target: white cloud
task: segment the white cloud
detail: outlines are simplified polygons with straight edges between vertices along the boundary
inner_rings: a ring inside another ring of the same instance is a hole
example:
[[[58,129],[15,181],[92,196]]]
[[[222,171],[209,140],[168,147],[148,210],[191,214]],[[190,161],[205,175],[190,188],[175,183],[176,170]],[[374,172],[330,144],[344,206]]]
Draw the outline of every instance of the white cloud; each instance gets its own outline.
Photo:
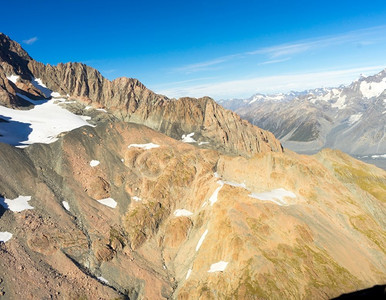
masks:
[[[155,90],[155,92],[163,94],[169,97],[180,97],[187,96],[196,97],[209,96],[215,99],[227,99],[237,97],[248,97],[257,92],[266,93],[288,92],[292,90],[300,91],[311,88],[337,86],[341,84],[348,84],[355,79],[359,78],[360,74],[374,74],[385,68],[385,66],[373,66],[366,67],[346,69],[293,74],[289,74],[274,76],[265,76],[243,79],[195,85],[185,85],[162,90]]]
[[[30,45],[36,42],[38,39],[37,37],[32,37],[32,38],[25,40],[23,40],[24,43]]]

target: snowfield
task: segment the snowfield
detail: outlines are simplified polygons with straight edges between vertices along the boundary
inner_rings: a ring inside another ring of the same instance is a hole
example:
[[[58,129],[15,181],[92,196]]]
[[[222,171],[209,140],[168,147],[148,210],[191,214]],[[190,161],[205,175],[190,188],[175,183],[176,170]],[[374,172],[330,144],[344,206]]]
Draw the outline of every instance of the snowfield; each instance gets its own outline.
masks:
[[[8,209],[14,212],[20,212],[29,209],[33,209],[35,208],[28,204],[29,203],[27,202],[31,200],[31,196],[19,196],[13,200],[1,197],[0,198],[0,205],[1,205],[6,209]]]
[[[92,126],[80,116],[74,114],[54,103],[56,100],[33,101],[24,96],[23,98],[27,98],[31,103],[36,104],[35,107],[29,110],[16,110],[0,106],[0,117],[8,122],[0,122],[0,142],[6,143],[16,146],[27,146],[34,143],[51,143],[56,141],[59,134],[75,129],[82,126]]]

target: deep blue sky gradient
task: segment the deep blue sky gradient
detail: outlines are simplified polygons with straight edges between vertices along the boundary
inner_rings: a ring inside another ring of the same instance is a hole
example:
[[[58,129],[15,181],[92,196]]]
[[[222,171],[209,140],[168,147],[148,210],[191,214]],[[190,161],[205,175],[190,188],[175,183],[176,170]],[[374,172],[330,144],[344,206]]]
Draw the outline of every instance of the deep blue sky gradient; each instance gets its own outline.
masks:
[[[110,79],[122,76],[135,77],[157,92],[163,92],[172,97],[185,95],[200,96],[207,94],[216,98],[225,98],[247,96],[254,92],[271,92],[307,88],[318,82],[301,85],[292,84],[275,88],[275,79],[269,85],[252,82],[244,88],[224,89],[221,84],[242,81],[242,86],[246,81],[258,78],[295,75],[345,70],[356,70],[350,73],[351,77],[360,73],[360,69],[371,68],[369,72],[386,66],[386,1],[254,1],[102,1],[70,0],[64,1],[31,0],[27,1],[2,1],[1,6],[3,12],[0,21],[0,31],[21,43],[33,58],[44,63],[54,64],[71,61],[83,62],[100,70],[102,74]],[[308,43],[304,49],[280,55],[260,50],[281,45],[297,45],[301,43]],[[353,36],[341,43],[329,39],[348,35]],[[34,37],[38,39],[30,44],[24,42]],[[257,50],[258,54],[246,54]],[[328,84],[321,80],[320,85]],[[342,81],[349,79],[341,77]]]

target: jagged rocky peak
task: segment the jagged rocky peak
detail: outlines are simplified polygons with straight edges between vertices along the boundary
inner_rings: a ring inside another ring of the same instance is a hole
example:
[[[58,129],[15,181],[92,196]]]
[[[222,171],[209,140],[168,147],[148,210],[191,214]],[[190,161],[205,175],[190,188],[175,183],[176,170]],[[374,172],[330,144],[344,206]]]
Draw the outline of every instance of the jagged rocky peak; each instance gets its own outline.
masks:
[[[14,61],[22,60],[27,63],[20,72],[31,73],[31,78],[39,78],[47,88],[62,95],[67,95],[81,104],[106,109],[119,120],[143,124],[174,138],[180,140],[189,135],[190,142],[198,144],[202,147],[218,149],[228,154],[249,156],[266,151],[283,151],[281,144],[271,133],[260,129],[243,120],[236,114],[221,107],[208,97],[197,99],[192,98],[170,99],[165,96],[157,94],[148,89],[136,79],[128,78],[120,78],[110,81],[105,78],[95,69],[81,63],[61,63],[55,66],[38,62],[30,58],[20,46],[6,37],[8,44],[21,51],[13,52]],[[18,93],[9,89],[3,88],[12,97]],[[17,68],[12,70],[16,73],[7,75],[19,75]],[[13,63],[9,59],[2,62],[6,64]],[[22,93],[27,92],[22,87],[18,86]],[[10,52],[9,48],[4,49],[5,53]],[[30,88],[27,82],[22,82]]]
[[[29,61],[33,60],[24,49],[20,45],[20,44],[10,39],[6,34],[0,33],[0,65],[5,73],[10,74],[17,74],[25,79],[30,79],[30,73],[27,66]]]

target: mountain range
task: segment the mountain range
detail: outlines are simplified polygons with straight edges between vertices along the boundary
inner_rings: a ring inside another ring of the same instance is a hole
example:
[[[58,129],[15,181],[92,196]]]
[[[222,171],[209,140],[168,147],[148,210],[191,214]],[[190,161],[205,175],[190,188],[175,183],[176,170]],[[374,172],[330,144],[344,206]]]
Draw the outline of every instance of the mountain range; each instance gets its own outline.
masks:
[[[248,99],[219,100],[221,105],[238,113],[241,117],[262,128],[271,131],[282,143],[286,148],[302,153],[315,153],[324,148],[338,149],[350,154],[358,156],[385,155],[386,151],[386,69],[373,76],[362,77],[349,85],[335,88],[322,88],[300,92],[293,92],[286,94],[267,95],[257,94]]]
[[[386,279],[386,171],[364,163],[340,151],[327,149],[311,156],[298,154],[283,147],[271,132],[261,129],[221,106],[208,97],[172,99],[152,92],[136,79],[120,78],[109,82],[97,70],[80,63],[69,63],[50,66],[33,60],[18,43],[1,33],[0,38],[0,295],[6,299],[324,299],[385,283]]]

